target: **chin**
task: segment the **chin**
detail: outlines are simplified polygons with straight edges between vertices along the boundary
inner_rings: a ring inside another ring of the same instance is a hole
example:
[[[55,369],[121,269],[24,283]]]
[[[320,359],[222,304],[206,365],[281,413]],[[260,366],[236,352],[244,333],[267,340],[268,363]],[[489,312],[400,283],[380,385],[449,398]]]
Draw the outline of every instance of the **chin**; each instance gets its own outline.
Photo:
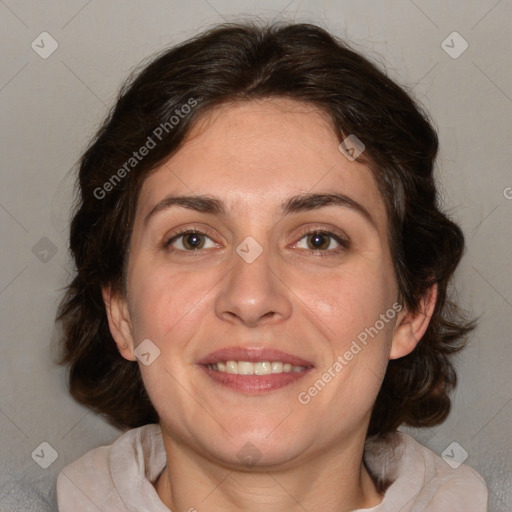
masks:
[[[267,469],[273,467],[291,464],[303,455],[305,451],[312,444],[304,438],[303,431],[297,426],[286,426],[275,421],[265,422],[260,421],[260,425],[247,423],[245,428],[229,428],[230,436],[224,432],[218,434],[220,438],[214,439],[209,433],[206,448],[217,459],[224,464],[238,468],[242,467]]]

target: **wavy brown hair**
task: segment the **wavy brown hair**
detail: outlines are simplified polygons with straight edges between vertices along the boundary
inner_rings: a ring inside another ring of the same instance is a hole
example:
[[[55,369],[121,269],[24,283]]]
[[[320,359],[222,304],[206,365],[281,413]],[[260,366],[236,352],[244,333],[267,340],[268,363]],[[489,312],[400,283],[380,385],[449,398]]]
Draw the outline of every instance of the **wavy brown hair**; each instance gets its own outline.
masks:
[[[402,424],[418,427],[435,426],[446,418],[450,409],[449,393],[457,383],[451,355],[462,348],[473,323],[467,321],[447,295],[447,287],[463,253],[464,239],[460,228],[441,211],[433,171],[439,140],[426,115],[408,93],[375,65],[339,39],[316,25],[279,23],[263,24],[251,22],[222,24],[160,54],[129,79],[120,92],[117,102],[81,159],[78,178],[79,195],[70,229],[70,248],[77,271],[63,298],[57,316],[63,328],[61,364],[69,364],[69,387],[73,398],[107,417],[113,425],[126,429],[159,421],[145,390],[137,363],[122,358],[109,331],[101,290],[107,284],[124,293],[129,243],[138,194],[145,178],[176,151],[196,121],[214,108],[227,103],[272,97],[283,97],[309,103],[327,114],[337,129],[340,142],[348,133],[357,136],[367,148],[360,158],[371,168],[387,209],[389,221],[389,240],[401,302],[412,311],[419,310],[420,300],[437,283],[438,299],[428,329],[412,354],[390,361],[371,418],[368,435],[388,433]],[[141,161],[129,161],[149,138],[155,139],[155,128],[165,126],[160,139]],[[168,121],[179,114],[179,123]],[[195,108],[184,108],[195,101]]]

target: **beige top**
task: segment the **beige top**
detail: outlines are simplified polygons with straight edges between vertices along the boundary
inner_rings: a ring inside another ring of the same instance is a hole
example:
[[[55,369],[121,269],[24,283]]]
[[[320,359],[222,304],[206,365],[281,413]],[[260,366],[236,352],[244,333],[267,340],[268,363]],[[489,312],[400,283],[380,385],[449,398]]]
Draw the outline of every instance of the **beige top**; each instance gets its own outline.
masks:
[[[63,469],[57,479],[57,497],[59,512],[169,512],[168,508],[162,503],[153,485],[166,464],[166,457],[159,425],[151,424],[125,432],[111,445],[94,449]],[[384,480],[393,482],[387,487],[382,502],[375,507],[353,512],[486,512],[488,495],[486,483],[477,472],[468,466],[461,465],[454,469],[440,457],[405,433],[397,432],[390,435],[388,440],[376,439],[368,440],[365,446],[365,461],[372,474]]]

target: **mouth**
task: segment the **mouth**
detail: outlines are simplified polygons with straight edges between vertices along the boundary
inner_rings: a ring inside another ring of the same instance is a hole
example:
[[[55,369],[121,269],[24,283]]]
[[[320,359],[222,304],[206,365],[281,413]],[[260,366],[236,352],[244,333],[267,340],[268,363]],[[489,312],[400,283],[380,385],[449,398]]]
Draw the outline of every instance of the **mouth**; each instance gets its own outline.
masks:
[[[210,378],[218,384],[246,394],[259,394],[278,389],[296,382],[312,370],[314,366],[311,362],[297,356],[276,350],[264,349],[236,348],[237,347],[218,350],[210,354],[198,363]]]

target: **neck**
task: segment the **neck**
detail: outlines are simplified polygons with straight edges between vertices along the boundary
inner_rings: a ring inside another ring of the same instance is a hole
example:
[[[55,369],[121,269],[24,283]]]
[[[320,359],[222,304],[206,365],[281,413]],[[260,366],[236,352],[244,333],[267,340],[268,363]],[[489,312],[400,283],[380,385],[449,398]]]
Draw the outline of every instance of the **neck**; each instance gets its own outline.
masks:
[[[254,467],[249,470],[242,470],[206,459],[186,446],[164,436],[168,464],[154,486],[162,502],[172,511],[200,512],[204,510],[211,512],[224,511],[265,512],[270,508],[298,512],[318,509],[320,503],[323,512],[343,512],[361,508],[370,508],[380,503],[382,499],[362,462],[364,437],[349,446],[332,447],[307,460],[278,467]]]

